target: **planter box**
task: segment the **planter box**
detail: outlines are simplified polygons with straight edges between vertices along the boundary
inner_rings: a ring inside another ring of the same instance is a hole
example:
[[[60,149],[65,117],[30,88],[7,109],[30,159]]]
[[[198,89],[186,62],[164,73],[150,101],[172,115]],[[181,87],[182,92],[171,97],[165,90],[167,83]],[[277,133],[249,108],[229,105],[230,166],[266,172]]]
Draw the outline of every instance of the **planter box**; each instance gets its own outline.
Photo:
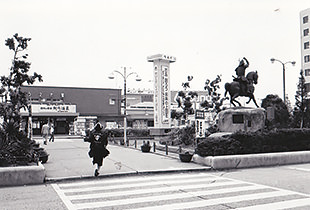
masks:
[[[267,153],[253,154],[241,155],[237,155],[215,156],[202,157],[195,154],[193,158],[193,161],[199,164],[209,166],[214,169],[231,169],[242,168],[259,167],[279,165],[295,164],[304,163],[310,163],[310,151],[300,151],[296,152],[289,152]]]
[[[45,169],[44,167],[40,162],[39,165],[30,166],[26,166],[6,167],[0,167],[0,186],[14,186],[32,184],[40,184],[44,182],[45,174]]]
[[[183,162],[191,162],[193,155],[194,154],[184,154],[180,153],[179,156],[179,157],[182,163]]]
[[[150,152],[151,146],[141,146],[141,151],[144,152]]]

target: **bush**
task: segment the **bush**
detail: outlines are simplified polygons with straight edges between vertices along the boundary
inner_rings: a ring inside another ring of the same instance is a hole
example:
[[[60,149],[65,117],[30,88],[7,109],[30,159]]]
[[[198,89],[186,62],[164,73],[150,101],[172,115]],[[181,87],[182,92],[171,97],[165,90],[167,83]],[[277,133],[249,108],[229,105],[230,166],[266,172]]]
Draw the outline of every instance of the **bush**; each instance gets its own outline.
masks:
[[[150,132],[149,131],[148,129],[137,129],[127,128],[127,135],[129,136],[144,137],[148,137]],[[109,136],[119,137],[123,137],[124,135],[124,129],[106,129],[105,132],[107,132]]]
[[[257,132],[237,132],[227,137],[218,137],[216,138],[208,137],[199,143],[196,149],[196,153],[201,156],[233,155],[240,154],[248,154],[278,152],[297,151],[310,150],[310,129],[275,129],[269,131],[265,130]]]
[[[195,140],[195,126],[194,124],[181,128],[176,128],[171,131],[170,136],[171,141],[170,142],[171,145],[193,145]]]
[[[38,157],[34,149],[35,141],[28,138],[25,133],[16,129],[16,123],[4,123],[4,127],[0,131],[0,167],[5,166],[27,165],[33,163],[38,163]]]

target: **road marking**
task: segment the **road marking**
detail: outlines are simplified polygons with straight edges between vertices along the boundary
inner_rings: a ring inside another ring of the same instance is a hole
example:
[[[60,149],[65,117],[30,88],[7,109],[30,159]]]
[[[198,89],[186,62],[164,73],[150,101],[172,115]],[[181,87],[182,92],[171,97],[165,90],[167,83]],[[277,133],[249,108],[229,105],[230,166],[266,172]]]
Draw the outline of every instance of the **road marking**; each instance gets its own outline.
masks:
[[[301,171],[310,172],[310,169],[308,168],[292,167],[286,167],[293,170],[297,170]]]
[[[70,195],[67,196],[69,200],[76,200],[91,199],[100,198],[104,197],[104,198],[120,196],[138,195],[142,195],[148,193],[161,193],[171,191],[176,191],[193,190],[199,188],[216,187],[229,186],[233,188],[229,189],[231,188],[226,189],[227,193],[230,189],[233,193],[234,189],[235,191],[239,191],[238,189],[244,188],[242,189],[245,190],[251,190],[252,187],[256,189],[261,189],[264,187],[254,186],[240,186],[240,182],[214,182],[212,183],[203,184],[201,183],[197,183],[189,185],[179,186],[174,186],[155,188],[146,189],[132,190],[125,190],[114,192],[96,193],[88,194],[74,195],[70,196]],[[209,190],[210,192],[213,190]],[[217,191],[220,192],[220,190]]]
[[[150,202],[167,201],[175,199],[183,199],[187,198],[204,196],[211,195],[219,194],[223,193],[238,192],[244,191],[244,189],[232,188],[230,189],[214,190],[210,190],[208,189],[204,191],[192,192],[186,192],[182,191],[178,193],[176,193],[165,195],[154,196],[154,195],[146,197],[131,198],[127,199],[117,200],[98,202],[93,202],[78,204],[76,205],[77,209],[97,208],[101,207],[99,208],[105,207],[103,208],[111,207],[119,205],[125,205],[142,203],[146,202]],[[271,197],[278,196],[286,195],[289,193],[285,192],[274,192],[270,193]],[[262,189],[262,188],[252,186],[252,188],[248,186],[245,190],[245,191],[249,189],[255,190]],[[262,196],[267,196],[268,193],[264,192],[262,193],[254,194],[251,196],[261,196],[261,194],[265,194]],[[160,206],[156,206],[151,209],[158,208],[163,208]],[[208,202],[208,203],[213,200],[211,199],[206,201]],[[164,209],[173,209],[168,206],[169,207]],[[197,204],[197,201],[192,202]],[[183,206],[184,202],[180,205]],[[229,196],[227,199],[231,199]],[[235,196],[231,198],[235,199]],[[245,196],[240,196],[243,197]]]
[[[69,210],[76,210],[76,209],[72,203],[67,197],[64,193],[59,187],[57,184],[51,184],[51,185],[61,199],[64,203],[68,209]]]
[[[260,205],[252,206],[242,208],[238,208],[235,210],[254,210],[269,209],[276,210],[294,208],[299,207],[308,206],[307,210],[308,209],[310,208],[310,198],[306,198],[304,199],[300,199],[285,201],[277,202],[268,204],[264,204]]]
[[[57,193],[69,210],[102,208],[105,209],[120,209],[129,208],[142,210],[201,208],[208,209],[215,205],[221,205],[239,202],[244,202],[251,206],[239,208],[240,210],[257,209],[283,209],[289,206],[289,208],[302,207],[310,204],[310,196],[306,194],[296,192],[238,180],[218,176],[204,173],[184,173],[186,174],[154,175],[134,177],[122,177],[115,179],[111,179],[77,182],[73,183],[51,184]],[[291,200],[281,202],[282,196],[292,196]],[[258,201],[260,204],[254,205],[252,201]],[[265,199],[272,198],[272,201]]]
[[[277,192],[265,192],[246,195],[226,197],[213,199],[209,199],[200,201],[185,202],[179,203],[170,204],[154,206],[150,207],[135,208],[135,210],[150,210],[167,209],[172,210],[177,209],[196,208],[205,207],[209,206],[235,202],[247,201],[257,199],[263,199],[275,197],[280,196],[290,195],[291,193],[284,191],[279,191],[281,192],[275,191]]]
[[[99,180],[87,181],[68,183],[60,184],[58,185],[62,188],[71,187],[79,186],[77,187],[84,186],[94,185],[105,184],[121,184],[135,182],[144,181],[163,180],[168,180],[172,179],[172,180],[188,178],[190,174],[184,173],[186,174],[178,174],[174,175],[174,174],[167,175],[145,176],[138,177],[132,176],[134,177],[128,177],[124,180],[118,179],[120,178],[109,180],[101,179]],[[214,179],[215,176],[211,175],[207,175],[203,173],[200,173],[196,174],[191,174],[190,175],[191,179],[198,178],[204,178],[209,177]]]
[[[64,193],[80,192],[94,191],[107,190],[118,189],[127,188],[140,187],[144,187],[158,185],[170,185],[183,183],[182,184],[194,183],[195,181],[191,179],[187,179],[189,180],[185,180],[179,181],[181,180],[160,181],[152,180],[154,181],[139,183],[133,183],[121,185],[101,186],[97,186],[81,188],[63,189]],[[205,182],[210,182],[210,183],[222,180],[226,180],[222,178],[201,178],[197,181],[200,183]]]

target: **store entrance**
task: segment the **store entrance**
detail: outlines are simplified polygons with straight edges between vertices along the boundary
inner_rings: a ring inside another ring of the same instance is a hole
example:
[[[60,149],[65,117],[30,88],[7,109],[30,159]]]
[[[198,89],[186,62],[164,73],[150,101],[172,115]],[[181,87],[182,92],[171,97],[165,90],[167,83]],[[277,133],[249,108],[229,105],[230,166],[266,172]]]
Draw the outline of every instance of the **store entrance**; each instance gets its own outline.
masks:
[[[69,134],[69,124],[66,120],[65,118],[56,118],[56,120],[54,124],[55,130],[55,134]]]

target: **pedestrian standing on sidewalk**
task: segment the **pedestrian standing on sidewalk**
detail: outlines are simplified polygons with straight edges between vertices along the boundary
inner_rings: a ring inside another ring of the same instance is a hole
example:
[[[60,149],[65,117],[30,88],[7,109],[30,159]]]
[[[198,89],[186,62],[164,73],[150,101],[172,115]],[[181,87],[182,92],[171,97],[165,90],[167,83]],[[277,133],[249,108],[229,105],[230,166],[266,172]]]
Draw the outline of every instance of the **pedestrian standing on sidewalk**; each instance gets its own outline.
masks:
[[[46,146],[47,144],[47,142],[49,134],[49,127],[47,123],[45,123],[42,127],[41,132],[42,138],[43,136],[43,142]]]
[[[53,123],[50,128],[50,136],[51,134],[49,141],[50,143],[51,141],[54,142],[54,128]]]
[[[96,167],[95,171],[94,175],[97,176],[99,175],[100,168],[102,167],[103,163],[103,159],[109,155],[110,153],[106,148],[108,141],[107,134],[103,131],[102,130],[103,128],[100,123],[97,123],[92,131],[90,132],[89,137],[86,137],[85,141],[91,142],[90,143],[90,149],[89,153],[88,153],[91,158],[93,158],[93,162],[92,160],[93,165],[97,164],[97,169]]]

